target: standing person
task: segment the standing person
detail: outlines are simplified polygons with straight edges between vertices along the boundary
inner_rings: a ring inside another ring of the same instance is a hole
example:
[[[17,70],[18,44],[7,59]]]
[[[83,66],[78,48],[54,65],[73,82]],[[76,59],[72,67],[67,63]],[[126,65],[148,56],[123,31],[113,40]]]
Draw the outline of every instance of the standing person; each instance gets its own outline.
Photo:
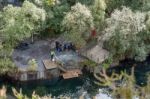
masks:
[[[51,61],[55,61],[54,56],[55,56],[55,52],[52,50],[50,53]]]
[[[68,49],[70,52],[71,48],[71,42],[69,42],[68,45]]]
[[[66,51],[67,49],[67,45],[68,44],[64,43],[63,50]]]
[[[62,52],[62,44],[59,44],[59,52]]]
[[[76,51],[76,48],[74,44],[72,42],[71,45],[71,49],[72,51]]]
[[[59,44],[61,44],[57,41],[56,40],[55,45],[56,51],[59,51]]]

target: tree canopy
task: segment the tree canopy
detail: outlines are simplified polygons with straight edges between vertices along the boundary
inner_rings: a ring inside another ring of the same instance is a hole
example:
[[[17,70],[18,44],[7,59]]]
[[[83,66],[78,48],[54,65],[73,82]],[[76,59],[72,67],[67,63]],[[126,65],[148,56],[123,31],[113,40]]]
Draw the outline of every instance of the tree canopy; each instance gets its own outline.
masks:
[[[92,15],[94,19],[94,25],[98,32],[100,32],[104,26],[105,13],[106,7],[107,9],[106,5],[105,0],[95,0],[95,1],[92,7]]]
[[[80,44],[83,45],[85,44],[84,38],[87,35],[88,35],[88,31],[93,27],[93,18],[91,12],[86,6],[79,3],[75,4],[77,5],[72,6],[70,11],[67,13],[62,22],[62,24],[67,33],[68,37],[69,35],[69,39],[70,39],[75,43],[79,43],[80,46]],[[78,42],[82,41],[81,42],[81,43]],[[82,36],[84,35],[84,37]]]
[[[12,5],[5,6],[1,12],[0,13],[0,60],[1,62],[0,67],[0,72],[3,73],[7,72],[8,70],[12,70],[13,66],[14,67],[16,66],[13,64],[11,56],[15,46],[17,45],[15,44],[20,43],[17,41],[22,41],[26,38],[28,38],[32,36],[30,35],[39,30],[43,30],[42,29],[46,19],[46,13],[44,9],[38,7],[32,3],[28,1],[24,1],[24,2],[21,7],[12,6]]]
[[[105,39],[105,46],[111,53],[113,57],[113,58],[120,59],[129,58],[133,58],[140,61],[145,60],[145,59],[149,53],[150,49],[149,44],[149,33],[147,30],[145,22],[146,18],[146,17],[145,13],[139,12],[140,11],[134,12],[129,8],[123,7],[122,10],[115,10],[114,13],[112,13],[111,17],[106,19],[107,27],[106,29],[105,27],[104,35],[103,39]]]
[[[39,8],[34,5],[35,4],[28,2],[30,1],[24,1],[24,2],[22,6],[23,7],[15,7],[11,5],[6,6],[1,13],[2,13],[2,19],[3,25],[2,23],[1,30],[0,29],[2,36],[3,37],[7,40],[17,41],[18,39],[18,41],[31,36],[31,33],[39,29],[40,28],[41,30],[41,27],[46,18],[46,11],[45,13],[44,9]]]

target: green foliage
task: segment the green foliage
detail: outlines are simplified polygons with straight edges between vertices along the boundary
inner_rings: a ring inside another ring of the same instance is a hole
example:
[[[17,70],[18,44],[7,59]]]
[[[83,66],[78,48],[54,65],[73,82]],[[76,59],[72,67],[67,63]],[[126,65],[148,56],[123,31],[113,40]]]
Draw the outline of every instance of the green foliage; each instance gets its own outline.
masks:
[[[28,65],[29,65],[27,69],[29,70],[27,71],[37,71],[38,66],[36,60],[35,59],[31,59],[30,61],[29,59]]]
[[[62,3],[64,2],[60,3],[62,4],[56,5],[51,9],[52,14],[51,13],[47,14],[50,16],[52,15],[52,17],[53,18],[49,18],[47,21],[48,28],[52,31],[49,32],[54,32],[54,34],[60,34],[62,31],[62,25],[61,24],[64,17],[66,13],[70,10],[70,6],[66,3]]]
[[[19,99],[28,99],[27,96],[23,95],[22,90],[21,88],[19,92],[14,88],[12,88],[13,93],[16,98]]]
[[[105,60],[102,64],[102,65],[104,69],[108,69],[112,63],[113,61],[111,57],[109,57],[109,58]]]
[[[68,12],[70,10],[70,6],[67,2],[67,0],[63,0],[61,1],[57,0],[53,0],[55,1],[55,5],[52,5],[50,6],[44,3],[46,2],[43,1],[50,1],[48,0],[42,0],[42,1],[38,3],[36,0],[32,0],[35,4],[45,9],[46,13],[47,13],[47,17],[45,23],[45,30],[41,32],[41,36],[44,37],[54,37],[62,33],[62,26],[61,24],[64,17],[67,11]]]
[[[92,61],[87,59],[88,60],[85,60],[79,64],[81,64],[81,66],[95,67],[98,66],[96,65],[98,64]]]
[[[111,94],[113,99],[132,99],[136,98],[143,99],[149,99],[150,97],[150,82],[149,84],[150,80],[150,76],[148,72],[147,77],[148,75],[147,85],[143,86],[142,87],[137,85],[135,81],[136,80],[134,76],[134,68],[132,68],[131,73],[132,74],[127,74],[127,72],[126,71],[122,71],[121,74],[113,73],[110,75],[109,76],[106,72],[106,69],[103,69],[99,74],[98,76],[98,74],[94,74],[95,78],[100,82],[94,82],[97,84],[101,86],[105,86],[105,87],[107,86],[111,88],[112,90],[112,94]],[[117,82],[118,80],[119,82],[119,83]]]
[[[13,42],[17,41],[22,40],[27,37],[30,37],[33,32],[39,30],[37,29],[41,29],[41,27],[43,24],[45,20],[46,16],[46,12],[44,10],[37,7],[33,4],[27,1],[24,1],[23,5],[21,6],[23,7],[15,7],[11,5],[9,5],[5,7],[4,8],[2,13],[2,17],[3,23],[0,29],[1,33],[0,31],[2,37],[7,40],[13,39],[12,40]]]
[[[79,3],[90,6],[91,5],[93,4],[93,0],[67,0],[68,3],[70,3],[68,4],[72,6],[79,2]]]
[[[105,16],[106,5],[105,0],[95,0],[95,1],[92,8],[92,14],[94,19],[94,23],[95,27],[98,31],[99,33],[100,31],[104,26],[104,22]]]
[[[147,28],[150,33],[150,10],[148,13],[147,11],[146,18],[147,18],[146,23]]]
[[[47,93],[46,89],[47,91],[46,87],[37,87],[35,90],[35,91],[39,96],[43,96],[47,94]]]
[[[11,57],[13,50],[13,46],[11,44],[7,44],[11,41],[7,42],[6,42],[2,44],[1,43],[0,54],[0,58],[9,57]]]
[[[11,62],[13,61],[8,58],[0,58],[0,74],[4,74],[8,72],[14,72],[14,71],[16,68],[13,62]]]
[[[14,88],[12,88],[13,94],[15,95],[16,99],[54,99],[57,97],[52,97],[51,95],[43,96],[40,97],[39,95],[34,92],[36,91],[33,92],[31,97],[28,97],[22,93],[22,89],[21,88],[19,92]],[[71,98],[64,96],[60,96],[56,98],[60,99],[71,99]]]
[[[149,11],[150,9],[150,1],[148,0],[106,0],[107,7],[106,11],[108,16],[110,16],[111,13],[116,9],[121,9],[122,6],[125,6],[130,8],[134,10],[139,10],[144,11],[142,10],[147,11]]]
[[[71,11],[67,13],[63,21],[63,25],[66,30],[71,31],[75,31],[81,33],[88,31],[86,30],[92,27],[93,20],[90,10],[88,10],[88,8],[86,6],[79,3],[78,2],[75,6],[71,7]]]
[[[55,5],[56,0],[44,0],[44,1],[48,6]]]
[[[150,1],[148,0],[143,0],[143,10],[148,11],[150,11]]]
[[[44,24],[46,19],[46,13],[44,9],[39,8],[32,3],[28,1],[25,0],[22,5],[22,7],[17,7],[10,5],[4,7],[2,11],[0,11],[0,47],[0,69],[1,67],[0,72],[3,73],[10,71],[13,71],[13,69],[11,68],[15,67],[11,59],[11,57],[14,47],[17,45],[18,41],[21,41],[25,39],[26,38],[31,37],[31,34],[40,30],[42,30]]]
[[[88,34],[89,36],[88,31],[91,30],[89,29],[93,27],[93,18],[90,11],[86,6],[79,3],[77,3],[77,4],[71,7],[71,11],[67,13],[63,20],[62,25],[63,26],[65,31],[66,31],[66,32],[68,36],[69,34],[68,39],[72,41],[76,44],[76,43],[83,42],[85,39]],[[75,37],[73,38],[72,39],[72,34]],[[79,44],[82,45],[84,45],[84,43]],[[76,41],[79,40],[81,41]]]
[[[124,71],[121,72],[121,74],[114,73],[114,72],[110,75],[109,76],[106,72],[106,69],[102,69],[102,71],[98,74],[100,75],[94,74],[95,78],[100,82],[97,82],[95,83],[101,86],[105,86],[105,87],[107,86],[111,88],[112,90],[112,95],[114,99],[132,99],[136,96],[138,96],[139,90],[136,90],[135,80],[134,73],[134,68],[132,68],[131,75],[128,74]],[[121,81],[121,83],[117,83],[117,81]]]
[[[129,8],[123,7],[123,9],[121,10],[115,10],[114,14],[113,12],[111,16],[111,17],[106,20],[107,24],[107,28],[105,29],[105,33],[103,37],[103,39],[105,42],[105,48],[107,48],[110,52],[112,55],[113,59],[120,60],[126,58],[133,58],[136,60],[141,61],[145,60],[150,51],[149,38],[149,33],[147,30],[145,22],[146,16],[145,18],[145,13],[138,12],[134,12]]]
[[[85,40],[84,40],[80,34],[74,32],[72,33],[65,33],[64,36],[66,39],[72,41],[75,45],[76,43],[76,47],[77,49],[80,48],[86,44]]]

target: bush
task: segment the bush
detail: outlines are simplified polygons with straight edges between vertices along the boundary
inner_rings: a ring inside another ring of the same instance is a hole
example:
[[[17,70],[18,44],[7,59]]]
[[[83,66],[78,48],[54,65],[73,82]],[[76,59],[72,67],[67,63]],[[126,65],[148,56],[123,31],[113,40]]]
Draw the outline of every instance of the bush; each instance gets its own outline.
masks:
[[[97,63],[96,63],[92,61],[87,59],[88,60],[83,60],[85,61],[81,62],[81,66],[84,66],[93,67],[93,68],[97,66]]]
[[[0,58],[0,74],[4,74],[8,72],[15,72],[13,71],[17,68],[16,67],[12,61],[13,60],[11,60],[8,58],[2,58],[4,59]]]
[[[47,93],[46,89],[47,91],[46,87],[37,87],[35,90],[35,91],[39,96],[43,96],[47,94]]]
[[[35,59],[31,59],[30,61],[29,59],[28,65],[29,65],[27,69],[29,71],[37,71],[38,65]]]

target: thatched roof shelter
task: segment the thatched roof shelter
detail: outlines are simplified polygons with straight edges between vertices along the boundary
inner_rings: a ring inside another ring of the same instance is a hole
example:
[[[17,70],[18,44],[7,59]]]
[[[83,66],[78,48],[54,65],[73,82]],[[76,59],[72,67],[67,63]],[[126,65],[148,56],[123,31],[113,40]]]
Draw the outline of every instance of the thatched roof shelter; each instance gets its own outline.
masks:
[[[91,48],[86,51],[85,51],[81,54],[86,57],[95,62],[100,64],[101,63],[106,59],[108,58],[109,52],[107,50],[103,49],[101,45],[97,45]]]

